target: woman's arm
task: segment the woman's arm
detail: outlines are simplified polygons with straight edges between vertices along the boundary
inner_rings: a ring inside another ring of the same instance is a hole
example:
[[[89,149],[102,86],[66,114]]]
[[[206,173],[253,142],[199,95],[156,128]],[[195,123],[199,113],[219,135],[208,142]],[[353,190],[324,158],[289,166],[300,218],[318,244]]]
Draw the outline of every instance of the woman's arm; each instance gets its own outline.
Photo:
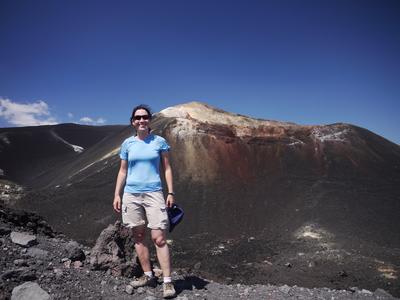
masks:
[[[121,210],[121,192],[126,180],[127,168],[128,162],[125,160],[121,160],[120,168],[118,173],[115,190],[113,205],[113,207],[116,212],[120,212]]]
[[[167,207],[170,207],[175,203],[174,196],[169,193],[174,193],[173,184],[173,177],[172,170],[169,159],[169,153],[167,152],[162,152],[162,159],[163,165],[165,172],[165,177],[168,190],[168,194],[166,202]]]

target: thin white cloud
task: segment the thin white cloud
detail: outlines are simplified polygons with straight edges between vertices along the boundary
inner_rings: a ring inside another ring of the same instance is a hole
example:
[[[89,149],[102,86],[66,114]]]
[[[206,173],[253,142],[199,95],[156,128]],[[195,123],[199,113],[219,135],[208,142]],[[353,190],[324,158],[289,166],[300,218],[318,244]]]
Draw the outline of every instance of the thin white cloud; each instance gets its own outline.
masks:
[[[105,119],[100,117],[100,118],[95,119],[85,116],[87,117],[82,117],[79,121],[84,124],[89,125],[98,125],[103,124],[107,121]]]
[[[47,125],[51,125],[58,124],[55,118],[51,116],[47,103],[41,100],[33,103],[20,103],[14,102],[9,99],[5,99],[0,97],[0,117],[6,120],[9,124],[17,126],[30,126]]]
[[[69,118],[73,118],[75,116],[73,114],[69,112],[67,115]]]

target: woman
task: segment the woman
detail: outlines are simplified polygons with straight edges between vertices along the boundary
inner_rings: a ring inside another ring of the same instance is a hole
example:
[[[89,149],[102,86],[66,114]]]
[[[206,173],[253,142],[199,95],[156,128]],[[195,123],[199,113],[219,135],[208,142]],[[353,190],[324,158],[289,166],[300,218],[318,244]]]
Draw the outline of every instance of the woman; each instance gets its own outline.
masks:
[[[149,124],[152,117],[150,108],[145,105],[139,105],[133,109],[130,121],[136,131],[136,135],[125,140],[122,144],[120,153],[121,163],[117,179],[113,204],[114,210],[122,213],[122,221],[128,227],[132,228],[135,241],[135,249],[144,272],[143,276],[130,283],[134,288],[154,284],[154,276],[151,269],[148,247],[144,242],[146,232],[145,223],[151,230],[151,237],[156,248],[157,255],[163,274],[163,294],[164,298],[174,297],[176,293],[171,280],[171,272],[169,248],[166,242],[166,233],[169,224],[166,207],[171,207],[174,202],[173,181],[168,152],[170,148],[164,138],[151,134]],[[167,201],[164,200],[159,172],[160,159],[163,164],[168,191]],[[124,193],[121,202],[121,192],[125,183]]]

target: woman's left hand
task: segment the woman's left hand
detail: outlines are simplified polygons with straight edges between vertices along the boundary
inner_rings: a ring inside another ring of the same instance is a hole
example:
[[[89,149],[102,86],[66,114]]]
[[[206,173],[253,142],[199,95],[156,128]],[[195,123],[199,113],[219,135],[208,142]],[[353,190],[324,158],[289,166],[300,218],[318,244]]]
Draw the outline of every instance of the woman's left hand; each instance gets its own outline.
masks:
[[[166,204],[168,208],[172,207],[172,206],[175,202],[174,195],[169,194],[167,197]]]

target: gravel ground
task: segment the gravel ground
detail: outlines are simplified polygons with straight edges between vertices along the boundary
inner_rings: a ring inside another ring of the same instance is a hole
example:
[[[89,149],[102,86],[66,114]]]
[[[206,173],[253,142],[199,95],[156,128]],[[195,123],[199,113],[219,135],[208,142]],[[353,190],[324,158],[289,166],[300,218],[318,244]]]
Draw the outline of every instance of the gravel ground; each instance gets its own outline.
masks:
[[[0,224],[0,267],[1,271],[0,290],[0,299],[10,299],[14,288],[26,282],[35,282],[54,299],[160,299],[162,294],[160,281],[156,288],[147,287],[134,290],[132,294],[126,293],[131,278],[113,276],[110,271],[93,271],[89,263],[91,249],[81,245],[77,245],[86,254],[86,258],[81,262],[74,262],[68,259],[68,249],[72,241],[60,234],[50,232],[42,233],[39,227],[34,224],[29,228],[14,225],[3,220]],[[336,290],[325,288],[316,288],[310,289],[296,286],[280,285],[282,286],[268,285],[222,284],[205,279],[182,269],[177,269],[173,275],[177,292],[177,299],[229,299],[235,298],[258,299],[390,299],[396,299],[381,289],[371,291],[355,288],[348,290]],[[36,240],[28,246],[22,246],[13,242],[11,238],[12,232],[24,232],[34,236]]]

